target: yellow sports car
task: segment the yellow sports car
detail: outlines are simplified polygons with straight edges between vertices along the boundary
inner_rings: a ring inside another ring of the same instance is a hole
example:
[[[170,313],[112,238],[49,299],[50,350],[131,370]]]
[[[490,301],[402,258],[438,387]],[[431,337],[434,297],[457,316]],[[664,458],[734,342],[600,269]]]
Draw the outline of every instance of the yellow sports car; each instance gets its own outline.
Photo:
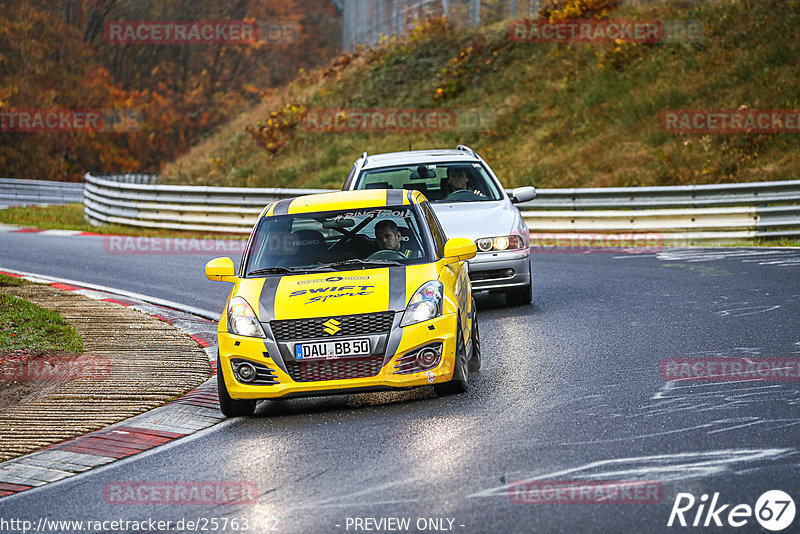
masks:
[[[376,391],[432,384],[439,395],[466,391],[470,372],[480,369],[480,345],[477,321],[466,261],[476,255],[476,244],[465,237],[448,240],[426,198],[415,190],[363,190],[311,195],[277,201],[264,208],[250,236],[238,274],[230,257],[211,260],[205,268],[208,279],[235,283],[218,327],[219,352],[217,366],[220,410],[229,417],[253,414],[258,399]]]

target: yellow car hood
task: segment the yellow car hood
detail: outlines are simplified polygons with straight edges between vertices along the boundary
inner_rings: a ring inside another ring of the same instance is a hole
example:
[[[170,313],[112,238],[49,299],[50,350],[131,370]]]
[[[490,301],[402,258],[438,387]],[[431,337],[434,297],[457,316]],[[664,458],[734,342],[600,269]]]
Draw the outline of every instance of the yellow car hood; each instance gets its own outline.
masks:
[[[335,273],[326,273],[269,277],[265,279],[260,293],[258,315],[261,321],[358,314],[404,310],[408,300],[423,283],[438,278],[436,263],[347,271]]]

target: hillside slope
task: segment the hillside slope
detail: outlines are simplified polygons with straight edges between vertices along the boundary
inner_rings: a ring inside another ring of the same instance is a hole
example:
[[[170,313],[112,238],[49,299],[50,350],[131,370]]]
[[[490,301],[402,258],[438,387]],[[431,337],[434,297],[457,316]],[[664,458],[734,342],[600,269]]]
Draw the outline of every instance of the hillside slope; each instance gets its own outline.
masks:
[[[375,153],[413,148],[452,147],[461,142],[472,146],[487,159],[507,186],[534,184],[543,187],[657,185],[776,180],[800,178],[800,134],[679,134],[663,131],[661,112],[673,109],[767,109],[800,110],[800,45],[796,32],[800,24],[800,0],[730,0],[699,3],[690,1],[620,7],[608,15],[613,19],[684,19],[702,21],[705,39],[697,43],[680,42],[652,44],[610,43],[536,44],[511,41],[507,23],[468,31],[452,29],[439,20],[422,25],[404,42],[390,42],[378,49],[341,57],[327,69],[304,74],[256,108],[248,110],[163,170],[163,183],[274,187],[339,187],[356,157],[365,151]],[[302,125],[304,109],[420,108],[477,109],[495,114],[495,123],[489,130],[390,133],[310,131]]]

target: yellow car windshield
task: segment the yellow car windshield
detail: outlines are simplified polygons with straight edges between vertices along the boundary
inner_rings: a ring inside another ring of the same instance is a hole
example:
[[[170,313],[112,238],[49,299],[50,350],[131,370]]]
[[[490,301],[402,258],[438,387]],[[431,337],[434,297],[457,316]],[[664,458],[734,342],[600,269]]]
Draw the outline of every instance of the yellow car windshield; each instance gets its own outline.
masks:
[[[295,271],[356,269],[387,265],[422,263],[432,262],[428,235],[411,205],[378,208],[352,209],[315,213],[306,213],[264,217],[260,220],[246,260],[246,272],[249,277],[270,274],[286,274]]]

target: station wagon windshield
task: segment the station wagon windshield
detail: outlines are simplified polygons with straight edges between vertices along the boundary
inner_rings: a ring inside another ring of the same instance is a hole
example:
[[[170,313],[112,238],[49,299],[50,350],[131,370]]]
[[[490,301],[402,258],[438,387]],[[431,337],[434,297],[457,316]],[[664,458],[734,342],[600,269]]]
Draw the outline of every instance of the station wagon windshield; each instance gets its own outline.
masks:
[[[363,170],[354,189],[402,189],[421,191],[430,202],[439,203],[494,201],[503,199],[503,195],[496,183],[481,164],[475,163],[462,163],[428,164],[418,164]]]

